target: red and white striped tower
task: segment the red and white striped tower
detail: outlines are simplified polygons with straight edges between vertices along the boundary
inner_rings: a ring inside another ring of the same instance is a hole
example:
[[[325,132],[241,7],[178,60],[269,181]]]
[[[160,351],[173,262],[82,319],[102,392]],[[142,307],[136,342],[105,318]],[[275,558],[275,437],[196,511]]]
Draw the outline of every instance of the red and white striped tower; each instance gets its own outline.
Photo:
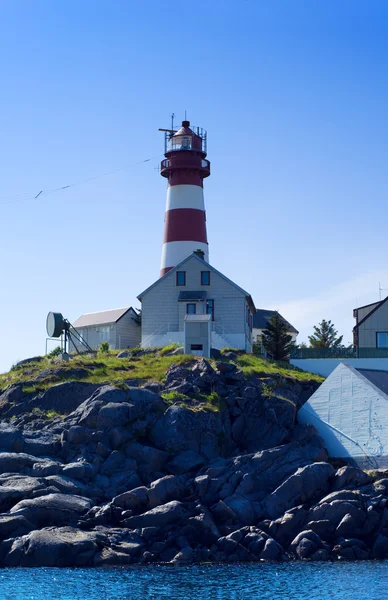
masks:
[[[203,250],[204,258],[208,263],[208,246],[206,228],[206,219],[203,190],[203,178],[210,176],[210,163],[206,158],[207,132],[201,128],[190,128],[190,122],[185,120],[179,130],[165,130],[165,158],[161,163],[161,175],[168,179],[167,197],[160,277],[165,274],[194,251]]]

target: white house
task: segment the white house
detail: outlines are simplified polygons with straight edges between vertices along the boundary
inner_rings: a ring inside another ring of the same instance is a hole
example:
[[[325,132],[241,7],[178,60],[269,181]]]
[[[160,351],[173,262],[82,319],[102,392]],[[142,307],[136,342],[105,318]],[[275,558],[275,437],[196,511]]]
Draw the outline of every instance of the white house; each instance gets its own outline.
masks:
[[[102,342],[108,342],[111,349],[122,349],[139,346],[141,338],[141,327],[139,314],[131,307],[108,310],[81,315],[72,325],[78,332],[86,343],[93,349],[97,349]],[[69,350],[74,352],[75,346],[71,341]]]
[[[335,458],[342,458],[366,468],[388,468],[388,371],[384,371],[364,369],[356,369],[345,363],[341,363],[336,368],[298,412],[298,422],[312,424],[318,431],[319,435],[323,438],[330,457]]]
[[[208,356],[211,348],[219,349],[230,347],[252,352],[252,318],[256,310],[251,295],[203,260],[201,252],[194,252],[137,296],[142,303],[142,347],[160,347],[173,343],[184,346],[187,353],[196,353]]]

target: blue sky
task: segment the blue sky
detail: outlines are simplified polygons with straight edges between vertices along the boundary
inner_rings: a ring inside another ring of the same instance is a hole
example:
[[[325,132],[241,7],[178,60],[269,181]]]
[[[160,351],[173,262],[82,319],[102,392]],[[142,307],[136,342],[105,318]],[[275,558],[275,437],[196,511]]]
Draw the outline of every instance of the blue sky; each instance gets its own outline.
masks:
[[[299,329],[302,342],[321,318],[332,319],[347,343],[351,341],[352,308],[378,299],[378,285],[388,288],[387,242],[388,54],[388,3],[377,0],[239,0],[179,1],[65,0],[3,0],[0,7],[0,150],[1,176],[0,199],[0,270],[2,285],[0,300],[0,372],[26,356],[45,352],[45,314],[55,309],[74,321],[81,313],[137,304],[136,296],[158,277],[165,203],[165,182],[155,168],[163,154],[163,139],[157,128],[168,126],[172,110],[182,120],[185,109],[192,123],[208,129],[208,156],[212,164],[212,176],[206,181],[205,194],[211,263],[251,293],[258,307],[279,309]],[[78,184],[61,191],[50,191],[73,183]]]

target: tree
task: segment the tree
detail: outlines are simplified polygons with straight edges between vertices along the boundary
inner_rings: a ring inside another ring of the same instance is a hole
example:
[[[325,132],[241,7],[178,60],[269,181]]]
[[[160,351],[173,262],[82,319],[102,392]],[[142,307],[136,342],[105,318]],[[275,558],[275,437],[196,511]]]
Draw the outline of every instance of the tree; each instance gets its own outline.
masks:
[[[314,348],[337,348],[342,346],[342,342],[343,336],[338,336],[338,332],[335,328],[330,319],[328,322],[324,319],[316,326],[314,326],[314,331],[313,335],[309,336],[310,346]]]
[[[288,326],[277,311],[268,321],[267,326],[262,335],[262,342],[265,350],[275,360],[283,361],[285,360],[289,360],[289,356],[291,351],[295,346],[294,342],[292,342],[292,336],[288,334]]]

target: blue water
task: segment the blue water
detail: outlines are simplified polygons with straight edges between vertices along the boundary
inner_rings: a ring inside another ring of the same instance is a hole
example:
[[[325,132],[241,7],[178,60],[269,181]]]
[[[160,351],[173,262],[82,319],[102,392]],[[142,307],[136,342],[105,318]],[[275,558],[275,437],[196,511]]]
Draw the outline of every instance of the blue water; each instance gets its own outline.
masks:
[[[192,600],[196,599],[235,600],[386,600],[388,592],[388,562],[382,562],[336,563],[304,563],[233,565],[167,566],[156,566],[101,569],[57,569],[53,568],[29,569],[0,569],[0,600],[101,600],[107,599],[122,600]]]

